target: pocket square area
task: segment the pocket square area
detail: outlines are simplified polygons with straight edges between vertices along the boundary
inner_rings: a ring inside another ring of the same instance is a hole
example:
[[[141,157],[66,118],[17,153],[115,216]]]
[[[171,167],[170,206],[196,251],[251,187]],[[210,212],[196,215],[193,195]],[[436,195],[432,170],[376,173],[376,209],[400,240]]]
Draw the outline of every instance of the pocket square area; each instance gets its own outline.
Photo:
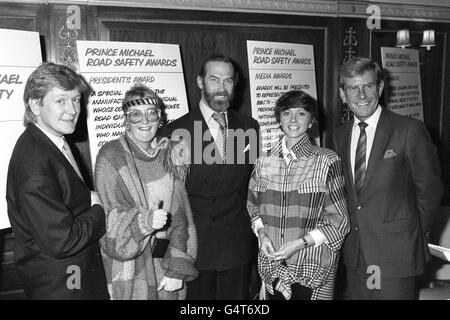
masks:
[[[383,158],[385,158],[383,159],[391,158],[397,155],[395,152],[396,151],[391,150],[387,150],[385,153]]]

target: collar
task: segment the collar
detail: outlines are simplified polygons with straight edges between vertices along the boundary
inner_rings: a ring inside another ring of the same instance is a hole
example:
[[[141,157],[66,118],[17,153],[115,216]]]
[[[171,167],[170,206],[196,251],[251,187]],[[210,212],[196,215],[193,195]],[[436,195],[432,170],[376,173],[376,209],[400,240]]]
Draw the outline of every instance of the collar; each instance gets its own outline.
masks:
[[[127,130],[125,134],[125,139],[129,142],[129,146],[130,150],[135,157],[141,160],[148,161],[154,158],[158,155],[159,151],[167,148],[169,141],[167,138],[163,138],[159,139],[156,137],[151,141],[150,148],[147,150],[144,149]]]
[[[64,142],[64,136],[57,136],[52,133],[47,129],[36,122],[37,123],[34,123],[36,127],[44,133],[57,147],[61,152],[63,150]]]
[[[375,128],[376,128],[377,124],[381,114],[382,109],[380,105],[378,105],[376,111],[367,119],[363,121],[368,124],[368,127]],[[361,121],[356,117],[354,117],[353,129],[355,129]]]
[[[300,139],[289,151],[286,145],[286,140],[284,136],[280,139],[278,143],[271,149],[268,155],[277,156],[282,158],[289,153],[293,156],[293,159],[298,159],[301,157],[308,157],[311,155],[313,147],[309,135],[305,133]]]
[[[289,155],[291,156],[293,160],[297,160],[297,156],[296,155],[293,151],[288,149],[286,143],[286,138],[284,135],[281,141],[282,153],[283,157],[287,163],[288,162],[291,160],[288,156]]]
[[[208,124],[211,119],[213,119],[212,116],[215,112],[215,111],[208,106],[203,100],[203,98],[202,98],[199,103],[199,108],[205,120]],[[222,112],[225,114],[225,118],[228,124],[228,118],[227,113],[226,111]]]
[[[311,142],[310,138],[308,134],[304,134],[301,138],[291,149],[291,151],[295,154],[297,159],[301,157],[307,157],[311,154],[313,146]]]

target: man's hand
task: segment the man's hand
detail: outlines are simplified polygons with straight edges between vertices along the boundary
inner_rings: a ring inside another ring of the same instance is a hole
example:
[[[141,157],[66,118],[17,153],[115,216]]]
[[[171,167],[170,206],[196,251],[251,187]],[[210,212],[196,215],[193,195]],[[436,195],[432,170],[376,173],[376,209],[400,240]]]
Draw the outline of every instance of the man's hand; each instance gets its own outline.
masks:
[[[96,204],[97,204],[103,207],[101,200],[99,196],[98,192],[94,191],[91,191],[91,206],[95,205]]]
[[[175,291],[180,290],[183,286],[183,280],[171,278],[164,276],[164,278],[162,279],[160,284],[157,290],[159,291],[163,289],[167,291]]]

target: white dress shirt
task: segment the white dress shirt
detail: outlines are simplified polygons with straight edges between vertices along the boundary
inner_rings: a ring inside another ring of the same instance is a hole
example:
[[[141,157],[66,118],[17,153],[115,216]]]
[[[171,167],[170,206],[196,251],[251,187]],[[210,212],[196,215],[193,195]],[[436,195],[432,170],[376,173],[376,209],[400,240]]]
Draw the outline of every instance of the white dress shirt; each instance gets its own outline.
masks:
[[[80,171],[75,159],[73,158],[73,154],[71,154],[72,158],[72,160],[70,157],[64,149],[64,146],[66,142],[64,136],[57,136],[52,133],[42,126],[37,123],[35,123],[36,127],[40,129],[56,146],[69,162],[74,168],[74,169],[77,173],[77,174],[83,181],[83,178]],[[67,148],[71,149],[70,148],[70,147],[67,142]],[[68,152],[72,153],[70,149]]]
[[[50,132],[44,127],[40,125],[36,122],[35,124],[37,128],[38,128],[51,140],[66,158],[67,158],[64,151],[63,152],[64,143],[63,136],[57,136]],[[70,159],[68,159],[69,161],[70,163]]]
[[[381,108],[379,104],[376,111],[367,119],[363,122],[367,123],[367,127],[365,128],[367,141],[366,146],[366,170],[367,168],[369,159],[374,140],[377,125],[381,112]],[[350,151],[350,158],[352,171],[353,181],[354,179],[355,162],[356,150],[360,134],[360,128],[358,124],[361,122],[355,115],[352,131]]]

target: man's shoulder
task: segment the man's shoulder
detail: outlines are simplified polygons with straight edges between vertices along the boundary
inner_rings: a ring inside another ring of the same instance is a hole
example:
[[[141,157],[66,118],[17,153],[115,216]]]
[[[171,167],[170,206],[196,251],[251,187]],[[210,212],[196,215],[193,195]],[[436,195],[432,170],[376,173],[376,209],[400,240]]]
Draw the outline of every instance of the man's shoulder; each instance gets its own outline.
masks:
[[[254,128],[258,128],[259,126],[259,122],[252,117],[232,110],[227,111],[233,116],[237,118],[239,121],[243,123],[246,128],[250,128],[248,127]]]
[[[350,120],[346,122],[337,127],[334,132],[335,134],[335,135],[339,136],[344,135],[348,128],[348,127],[352,125],[353,121],[354,120]]]
[[[380,121],[384,121],[386,120],[390,122],[393,128],[393,129],[402,130],[407,130],[412,127],[423,127],[424,125],[422,121],[403,115],[401,115],[386,109],[383,110],[384,116],[380,117]]]
[[[161,127],[161,132],[165,133],[161,135],[165,136],[168,135],[174,131],[174,130],[182,128],[186,129],[190,128],[193,124],[193,119],[192,114],[193,113],[189,112],[178,118],[176,119],[171,122],[162,128]]]
[[[44,155],[49,153],[42,151],[44,146],[35,135],[35,133],[28,126],[26,130],[21,134],[16,142],[13,152],[12,158],[19,156],[24,156],[23,161],[34,161],[37,159],[33,158],[40,154]]]
[[[40,138],[36,136],[36,132],[27,128],[22,134],[17,141],[10,159],[10,163],[9,170],[12,170],[20,176],[22,180],[26,179],[32,176],[42,175],[55,169],[58,165],[57,156]]]

